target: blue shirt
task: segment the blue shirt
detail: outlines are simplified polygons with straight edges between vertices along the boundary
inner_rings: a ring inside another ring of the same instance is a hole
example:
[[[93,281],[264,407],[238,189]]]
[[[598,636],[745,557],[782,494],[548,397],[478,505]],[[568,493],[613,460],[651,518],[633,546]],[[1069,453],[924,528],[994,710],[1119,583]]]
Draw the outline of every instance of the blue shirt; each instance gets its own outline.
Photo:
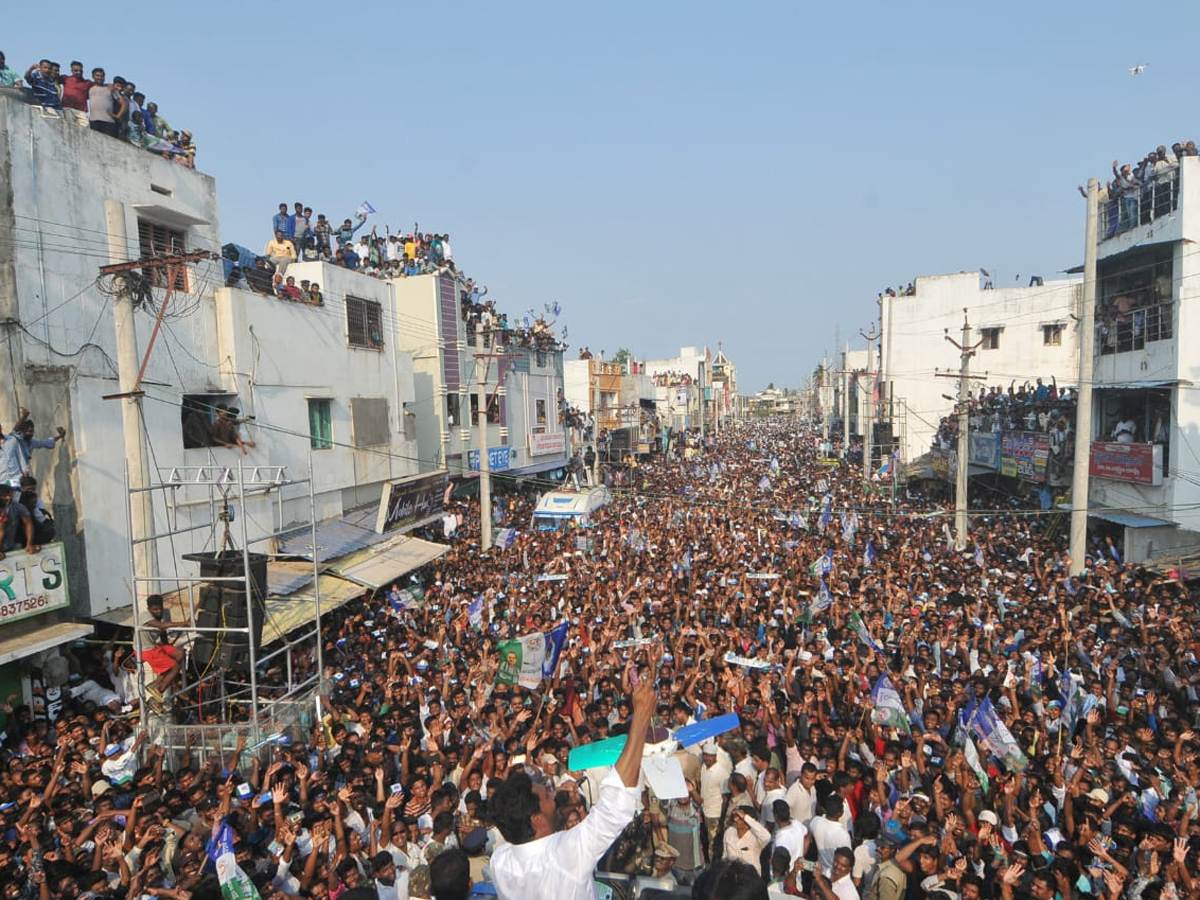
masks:
[[[273,218],[272,233],[278,231],[283,233],[285,237],[290,238],[294,236],[294,218],[284,213],[277,213]]]
[[[347,247],[344,252],[344,264],[347,269],[354,270],[358,269],[361,261],[359,256],[354,250]]]
[[[58,93],[56,82],[46,78],[42,75],[39,69],[35,68],[26,76],[34,100],[45,107],[61,109],[61,100]]]
[[[367,219],[361,218],[356,225],[349,228],[342,226],[335,230],[334,233],[340,244],[344,244],[348,245],[354,235],[365,223]]]
[[[4,438],[0,446],[0,481],[15,486],[19,485],[20,477],[29,470],[32,450],[39,448],[54,448],[55,438],[34,439],[26,440],[22,434],[15,431]]]

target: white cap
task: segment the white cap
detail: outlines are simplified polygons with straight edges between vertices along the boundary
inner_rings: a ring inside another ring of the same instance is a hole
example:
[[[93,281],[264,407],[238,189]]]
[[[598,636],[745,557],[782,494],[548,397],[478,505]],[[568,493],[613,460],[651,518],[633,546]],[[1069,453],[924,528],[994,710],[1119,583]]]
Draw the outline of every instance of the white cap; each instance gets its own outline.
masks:
[[[716,741],[710,738],[701,743],[701,752],[704,754],[716,755],[718,752],[718,745]]]

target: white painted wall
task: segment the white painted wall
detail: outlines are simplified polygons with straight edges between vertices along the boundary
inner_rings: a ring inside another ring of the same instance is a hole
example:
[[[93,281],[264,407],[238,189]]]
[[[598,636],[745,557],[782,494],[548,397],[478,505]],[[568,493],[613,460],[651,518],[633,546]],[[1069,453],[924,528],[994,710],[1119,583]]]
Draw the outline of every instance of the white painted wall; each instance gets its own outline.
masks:
[[[892,383],[895,400],[907,403],[906,460],[912,460],[927,452],[941,417],[952,414],[953,401],[944,399],[943,394],[955,395],[957,379],[937,377],[936,371],[957,373],[960,364],[959,351],[945,339],[947,333],[960,342],[964,307],[972,327],[972,343],[979,341],[982,328],[1002,328],[998,350],[978,350],[971,362],[972,374],[986,375],[986,380],[973,382],[974,386],[1030,382],[1040,375],[1047,384],[1054,375],[1060,385],[1075,385],[1077,378],[1079,334],[1075,319],[1082,281],[1074,278],[1045,282],[1044,286],[981,290],[978,272],[917,277],[915,296],[885,298],[883,306],[883,377]],[[1061,346],[1044,346],[1042,324],[1065,323]]]

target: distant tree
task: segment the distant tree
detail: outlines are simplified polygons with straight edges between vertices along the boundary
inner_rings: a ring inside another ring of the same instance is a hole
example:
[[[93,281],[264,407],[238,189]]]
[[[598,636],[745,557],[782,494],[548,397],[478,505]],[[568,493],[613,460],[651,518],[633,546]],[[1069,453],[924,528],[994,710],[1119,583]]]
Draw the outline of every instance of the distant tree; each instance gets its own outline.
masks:
[[[767,390],[773,390],[775,389],[775,385],[773,381],[768,383]]]
[[[618,365],[625,366],[629,361],[631,357],[631,353],[627,348],[621,347],[613,354],[612,361],[613,363]]]

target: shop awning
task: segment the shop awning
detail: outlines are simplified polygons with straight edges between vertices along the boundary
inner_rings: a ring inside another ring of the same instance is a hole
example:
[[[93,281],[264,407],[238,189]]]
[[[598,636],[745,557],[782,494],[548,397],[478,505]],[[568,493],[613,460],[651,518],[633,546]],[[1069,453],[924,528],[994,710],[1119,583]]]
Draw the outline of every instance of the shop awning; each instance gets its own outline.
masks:
[[[1177,527],[1178,523],[1171,521],[1121,510],[1108,509],[1092,504],[1088,510],[1088,516],[1097,518],[1126,527],[1135,528],[1158,527]],[[1067,511],[1073,511],[1071,503],[1060,503],[1056,508]]]
[[[269,599],[266,603],[266,618],[264,622],[263,643],[268,644],[278,640],[292,631],[311,625],[315,622],[317,605],[312,580],[288,599]],[[320,590],[320,611],[324,615],[363,595],[364,591],[362,586],[333,575],[321,575],[317,583]]]
[[[394,539],[387,544],[374,547],[335,563],[329,570],[343,578],[370,589],[377,589],[404,575],[442,556],[450,550],[448,546],[412,537],[403,536]]]
[[[378,513],[378,502],[350,511],[340,518],[321,522],[316,527],[316,554],[319,561],[325,562],[389,540],[389,535],[377,533],[375,529]],[[280,535],[276,540],[274,551],[278,556],[293,556],[311,560],[314,556],[312,529],[306,525]]]
[[[1175,387],[1181,385],[1188,385],[1192,383],[1176,379],[1174,380],[1164,380],[1129,382],[1097,383],[1093,385],[1093,390],[1129,390],[1163,388]]]
[[[0,635],[0,665],[9,663],[87,636],[93,633],[93,627],[89,624],[66,622],[51,624],[40,624],[35,623],[17,623],[6,627]]]
[[[287,597],[293,594],[305,585],[311,582],[314,576],[314,568],[311,562],[272,562],[267,565],[268,597]]]
[[[1131,528],[1162,527],[1177,527],[1178,523],[1166,520],[1122,511],[1102,510],[1089,510],[1088,515],[1126,527]]]
[[[547,461],[534,463],[529,465],[509,470],[507,474],[520,476],[524,476],[538,474],[556,469],[562,469],[567,467],[568,461],[556,457],[555,459]]]

